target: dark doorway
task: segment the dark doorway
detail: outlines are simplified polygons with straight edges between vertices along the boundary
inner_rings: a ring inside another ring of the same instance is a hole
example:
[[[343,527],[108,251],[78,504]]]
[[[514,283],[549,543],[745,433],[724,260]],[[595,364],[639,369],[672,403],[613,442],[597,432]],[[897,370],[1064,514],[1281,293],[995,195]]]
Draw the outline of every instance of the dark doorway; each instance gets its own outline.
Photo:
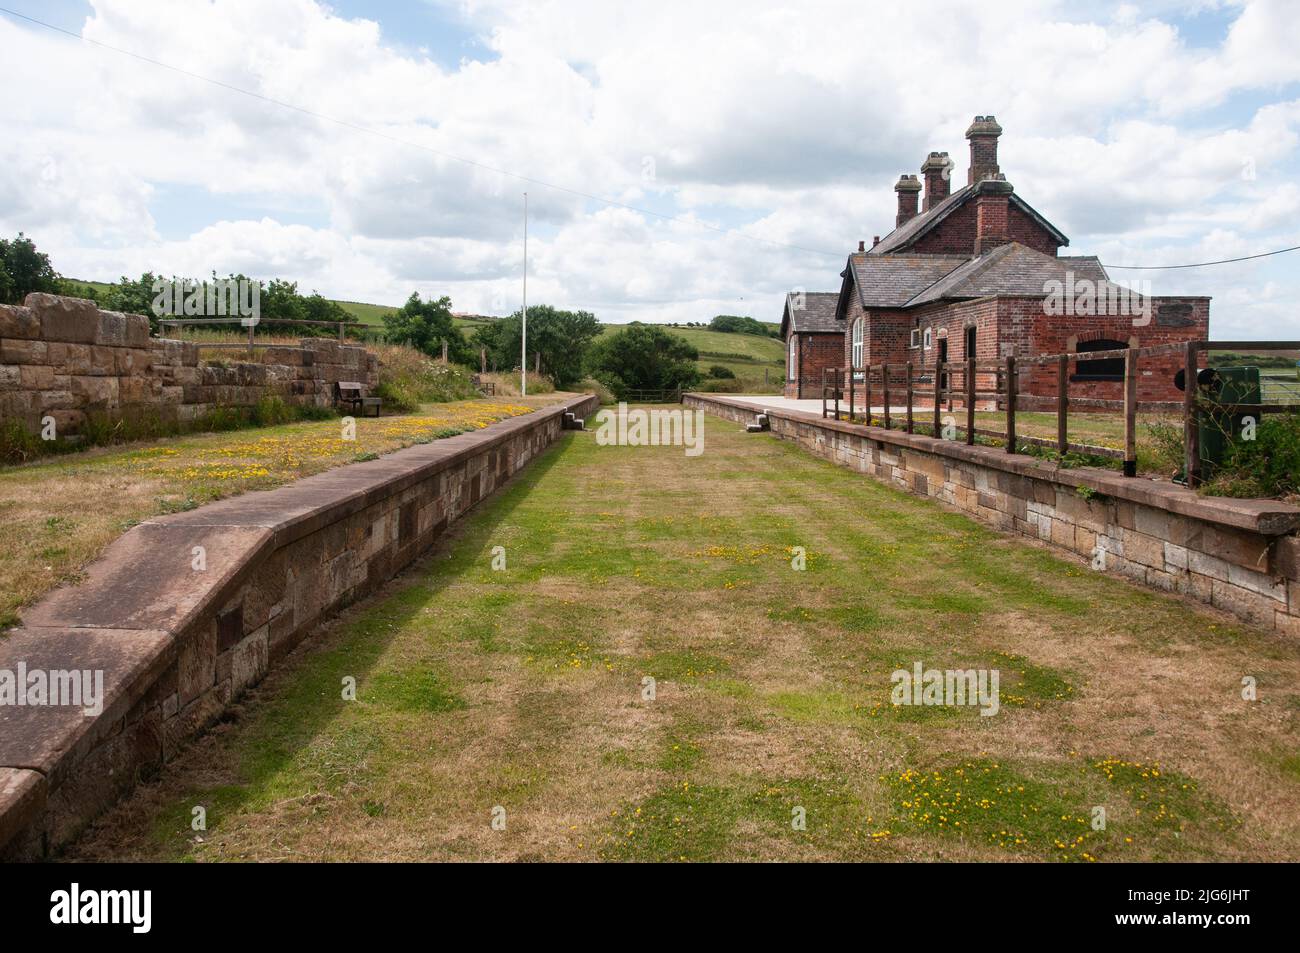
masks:
[[[1123,381],[1125,361],[1123,357],[1089,360],[1077,360],[1076,372],[1071,379],[1077,381]],[[1093,341],[1080,343],[1076,351],[1081,354],[1092,352],[1127,349],[1128,343],[1119,340],[1102,339]]]
[[[948,339],[945,337],[939,337],[937,341],[938,352],[937,361],[942,363],[946,366],[948,359]],[[942,390],[948,388],[948,372],[945,370],[940,377],[939,386]]]
[[[967,361],[976,357],[976,338],[977,330],[974,325],[965,329],[965,352],[964,356]]]

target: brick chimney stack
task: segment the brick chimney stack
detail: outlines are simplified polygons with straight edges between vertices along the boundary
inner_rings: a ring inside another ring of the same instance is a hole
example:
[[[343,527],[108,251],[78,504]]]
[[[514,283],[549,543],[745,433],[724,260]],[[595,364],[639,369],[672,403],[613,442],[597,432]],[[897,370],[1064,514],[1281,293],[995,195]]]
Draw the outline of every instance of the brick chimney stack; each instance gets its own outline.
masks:
[[[985,176],[975,187],[976,236],[974,252],[977,256],[1010,241],[1008,225],[1009,199],[1014,189],[1001,173],[993,173]]]
[[[918,208],[919,198],[922,186],[915,175],[903,174],[894,188],[898,197],[896,227],[900,226],[918,214]]]
[[[954,165],[947,152],[937,152],[931,151],[921,167],[925,183],[924,193],[923,210],[928,211],[949,196],[951,187],[951,178],[950,171]]]
[[[997,157],[998,139],[1003,130],[993,115],[977,116],[964,134],[970,143],[970,166],[968,176],[968,185],[974,185],[986,177],[1000,173]]]

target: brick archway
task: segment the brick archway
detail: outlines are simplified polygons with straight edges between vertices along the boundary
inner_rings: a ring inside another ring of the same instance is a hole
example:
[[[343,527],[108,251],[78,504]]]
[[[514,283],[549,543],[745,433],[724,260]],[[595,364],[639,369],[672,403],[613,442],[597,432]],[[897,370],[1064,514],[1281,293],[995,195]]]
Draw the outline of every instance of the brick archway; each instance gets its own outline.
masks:
[[[1071,353],[1077,352],[1079,344],[1103,339],[1122,340],[1121,336],[1113,331],[1099,330],[1094,330],[1070,336],[1065,343],[1066,352]],[[1128,347],[1135,348],[1139,346],[1139,340],[1137,335],[1130,335],[1127,339]]]

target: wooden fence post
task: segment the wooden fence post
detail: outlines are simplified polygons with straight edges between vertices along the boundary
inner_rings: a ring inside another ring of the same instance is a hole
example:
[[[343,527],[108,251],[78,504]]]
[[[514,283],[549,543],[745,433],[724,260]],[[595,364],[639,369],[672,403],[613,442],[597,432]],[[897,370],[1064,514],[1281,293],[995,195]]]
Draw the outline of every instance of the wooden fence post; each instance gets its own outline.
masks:
[[[913,364],[909,361],[906,366],[906,397],[907,401],[906,424],[906,432],[911,435],[914,431],[913,398],[914,391],[913,384]]]
[[[1006,388],[1007,410],[1007,453],[1012,454],[1016,453],[1016,415],[1017,381],[1015,356],[1008,356],[1006,360]]]
[[[865,415],[865,422],[868,427],[872,425],[871,375],[871,365],[867,363],[864,369],[864,389]]]
[[[1069,358],[1062,354],[1058,359],[1058,406],[1057,429],[1057,451],[1063,457],[1068,453],[1068,413],[1069,391]]]
[[[934,403],[933,426],[933,436],[938,440],[941,436],[941,387],[944,371],[944,364],[943,360],[937,360],[934,375]]]
[[[1138,354],[1136,349],[1130,349],[1125,356],[1125,394],[1124,401],[1125,423],[1125,450],[1123,466],[1124,477],[1136,477],[1136,433],[1138,398]]]
[[[1184,418],[1185,452],[1184,469],[1186,485],[1194,490],[1200,483],[1199,435],[1198,414],[1197,408],[1198,342],[1193,341],[1186,344],[1185,365]]]
[[[849,396],[848,405],[849,403],[848,418],[851,424],[854,420],[855,392],[854,372],[851,367],[848,377],[849,383]]]
[[[881,366],[882,370],[882,375],[884,427],[887,430],[891,429],[891,409],[889,372],[890,366],[888,362],[883,362]]]
[[[975,412],[976,390],[976,361],[974,357],[969,357],[966,362],[965,381],[967,412],[967,424],[966,441],[967,445],[975,445]]]

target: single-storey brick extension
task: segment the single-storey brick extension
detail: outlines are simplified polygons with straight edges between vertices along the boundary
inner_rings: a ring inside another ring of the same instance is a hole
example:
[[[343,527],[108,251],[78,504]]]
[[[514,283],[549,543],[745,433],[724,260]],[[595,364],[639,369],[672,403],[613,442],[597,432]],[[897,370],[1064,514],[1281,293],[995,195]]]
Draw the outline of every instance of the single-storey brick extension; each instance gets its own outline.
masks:
[[[1208,338],[1209,297],[1141,296],[1111,281],[1097,257],[1059,255],[1070,240],[1017,193],[998,167],[997,150],[1001,127],[992,116],[977,116],[965,133],[971,147],[967,185],[951,192],[952,162],[946,152],[931,152],[921,166],[923,181],[905,173],[895,186],[897,205],[896,229],[867,249],[862,241],[847,262],[838,294],[798,293],[787,296],[781,329],[787,348],[787,397],[819,397],[823,367],[853,368],[859,382],[867,365],[912,362],[917,369],[934,367],[937,360],[964,361],[972,354],[981,362],[1056,353],[1082,353]],[[1122,400],[1122,360],[1079,360],[1072,365],[1071,397]],[[1138,399],[1179,401],[1183,395],[1172,385],[1180,357],[1143,359]],[[1018,391],[1028,397],[1055,397],[1057,380],[1053,366],[1022,367]],[[834,297],[833,314],[828,314],[827,298]]]

